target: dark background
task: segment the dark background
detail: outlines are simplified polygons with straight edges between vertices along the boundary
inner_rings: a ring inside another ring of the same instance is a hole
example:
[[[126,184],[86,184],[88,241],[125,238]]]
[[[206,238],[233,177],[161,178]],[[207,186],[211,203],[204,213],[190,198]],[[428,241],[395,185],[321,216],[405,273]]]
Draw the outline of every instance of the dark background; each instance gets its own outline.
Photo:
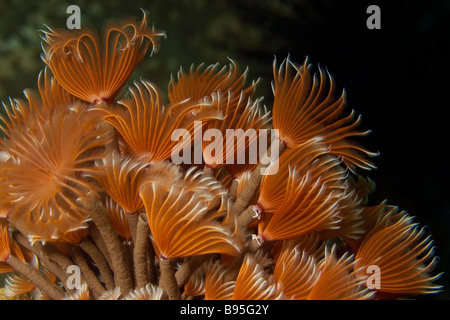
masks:
[[[163,41],[160,52],[149,59],[145,59],[133,78],[145,77],[166,89],[170,74],[175,74],[181,64],[186,69],[193,63],[228,63],[227,57],[235,59],[242,67],[249,66],[251,78],[263,77],[257,94],[264,95],[266,105],[271,106],[270,82],[272,78],[272,63],[275,55],[279,62],[289,54],[292,60],[301,63],[308,55],[312,64],[327,67],[340,89],[345,88],[348,96],[348,110],[353,109],[364,118],[360,130],[372,129],[372,134],[362,141],[370,151],[379,151],[380,155],[375,160],[378,169],[371,172],[361,172],[376,181],[377,188],[370,201],[376,205],[384,199],[413,215],[434,239],[440,261],[436,273],[445,271],[449,265],[449,249],[450,203],[448,193],[449,176],[448,161],[449,136],[447,112],[449,107],[450,35],[450,1],[393,1],[269,0],[232,0],[210,1],[204,0],[118,1],[8,1],[0,0],[0,99],[5,102],[8,97],[21,97],[23,88],[36,88],[36,77],[43,64],[40,60],[40,41],[37,30],[44,28],[43,24],[63,29],[68,15],[65,10],[69,4],[79,4],[82,14],[82,23],[100,27],[111,18],[121,18],[128,15],[142,17],[139,7],[147,10],[149,22],[166,31],[168,38]],[[367,6],[375,4],[381,8],[381,30],[367,30]],[[446,288],[441,294],[420,296],[420,299],[449,299],[449,292]],[[449,277],[445,273],[438,283],[450,286]]]

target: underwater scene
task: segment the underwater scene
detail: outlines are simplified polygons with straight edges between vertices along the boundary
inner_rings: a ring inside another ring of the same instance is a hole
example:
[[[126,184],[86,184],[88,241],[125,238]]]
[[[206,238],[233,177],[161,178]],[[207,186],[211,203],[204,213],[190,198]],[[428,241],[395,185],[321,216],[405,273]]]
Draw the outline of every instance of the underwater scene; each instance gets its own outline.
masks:
[[[449,300],[448,285],[450,205],[447,189],[450,176],[446,168],[449,124],[447,119],[450,24],[449,1],[375,1],[287,0],[43,1],[0,0],[0,289],[0,300],[189,300],[416,300]],[[257,304],[250,309],[231,304],[224,314],[267,314],[269,305]],[[183,315],[212,315],[214,311],[187,305],[176,312]]]

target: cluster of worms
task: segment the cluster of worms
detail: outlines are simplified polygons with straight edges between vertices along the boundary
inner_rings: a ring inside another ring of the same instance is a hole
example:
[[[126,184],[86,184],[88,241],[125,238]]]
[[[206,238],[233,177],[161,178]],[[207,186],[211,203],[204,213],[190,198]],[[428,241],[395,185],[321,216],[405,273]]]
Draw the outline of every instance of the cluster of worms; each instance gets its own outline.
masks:
[[[273,65],[273,104],[267,108],[255,93],[259,80],[248,83],[248,70],[241,70],[233,59],[228,65],[192,66],[187,72],[182,69],[169,81],[167,98],[156,84],[144,79],[134,82],[123,95],[122,89],[140,62],[157,51],[165,33],[147,26],[145,15],[142,21],[130,20],[107,25],[101,35],[90,29],[41,31],[44,67],[38,78],[36,90],[25,90],[25,99],[10,99],[1,118],[0,165],[0,271],[6,277],[0,295],[6,299],[210,299],[260,300],[265,299],[392,299],[437,292],[441,289],[432,273],[437,261],[433,242],[411,215],[386,202],[368,205],[375,184],[366,174],[375,168],[374,154],[363,147],[359,141],[370,132],[357,131],[361,119],[346,109],[346,94],[337,92],[335,81],[326,69],[314,68],[308,59],[298,65],[289,57]],[[199,129],[198,122],[201,130],[216,129],[224,135],[230,130],[241,129],[252,134],[236,136],[231,145],[219,139],[203,139],[199,147],[193,140]],[[248,159],[252,146],[267,129],[276,132],[268,141],[272,147],[254,161]],[[201,162],[173,163],[172,154],[189,151],[200,147]],[[180,129],[188,133],[181,142],[173,138],[173,132]],[[75,287],[72,269],[79,268],[79,285]],[[241,154],[246,161],[238,161]]]

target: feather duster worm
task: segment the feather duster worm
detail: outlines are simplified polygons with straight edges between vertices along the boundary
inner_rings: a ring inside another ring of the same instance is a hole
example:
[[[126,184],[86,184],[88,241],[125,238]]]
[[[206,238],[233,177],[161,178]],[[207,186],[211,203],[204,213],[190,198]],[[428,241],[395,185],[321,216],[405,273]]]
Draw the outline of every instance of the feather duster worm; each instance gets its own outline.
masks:
[[[321,273],[317,281],[309,293],[306,299],[313,300],[362,300],[369,299],[373,293],[369,292],[365,284],[366,277],[362,276],[355,271],[353,257],[345,254],[339,258],[336,258],[335,253],[335,246],[329,251],[325,249],[325,256],[321,264]]]
[[[169,189],[164,183],[153,181],[142,184],[140,193],[146,208],[148,221],[153,238],[162,258],[170,258],[183,257],[209,253],[221,253],[231,255],[237,255],[240,251],[239,242],[234,239],[232,230],[228,230],[212,217],[207,214],[208,206],[213,197],[209,191],[196,188],[189,190],[189,185],[185,186],[176,180]]]
[[[424,237],[424,229],[419,227],[417,223],[413,223],[413,218],[404,212],[398,213],[395,207],[383,215],[377,223],[365,237],[356,255],[356,267],[362,268],[361,273],[367,270],[369,266],[376,265],[382,273],[382,276],[379,288],[375,288],[378,292],[401,296],[430,293],[442,289],[442,287],[433,283],[440,275],[434,276],[429,276],[437,263],[437,259],[434,255],[433,241],[429,237]]]
[[[211,102],[212,106],[224,112],[227,116],[223,119],[212,120],[208,123],[207,128],[216,130],[210,136],[205,132],[202,142],[203,157],[206,166],[215,169],[225,166],[231,172],[236,176],[238,171],[245,171],[250,170],[256,166],[258,160],[255,156],[257,152],[259,136],[264,130],[269,128],[270,116],[260,107],[260,100],[252,101],[249,98],[246,102],[244,92],[240,93],[239,99],[234,106],[233,103],[232,94],[229,90],[228,97],[224,97],[220,92],[213,94]],[[240,164],[241,168],[236,169]]]
[[[288,298],[302,300],[306,299],[320,276],[320,272],[316,258],[305,250],[301,250],[301,246],[299,245],[293,247],[291,242],[285,242],[275,265],[273,273],[276,281],[282,285],[283,292]]]
[[[275,282],[274,278],[265,269],[265,265],[266,261],[259,255],[254,256],[247,254],[241,267],[238,275],[236,281],[233,296],[233,300],[268,300],[279,299],[282,297],[283,293],[279,284]]]
[[[43,240],[55,239],[67,232],[83,227],[90,217],[84,206],[95,191],[94,185],[82,177],[84,172],[93,171],[92,162],[102,157],[102,147],[110,142],[107,133],[107,128],[99,124],[95,114],[86,112],[86,105],[77,104],[65,109],[52,110],[47,119],[31,118],[9,132],[9,139],[4,141],[3,150],[8,155],[8,159],[1,163],[0,170],[1,179],[8,193],[6,197],[9,202],[9,220],[21,231],[28,236]]]
[[[129,157],[119,155],[118,152],[114,152],[107,155],[96,163],[96,167],[101,169],[92,176],[94,179],[98,180],[102,187],[102,189],[106,191],[111,199],[121,206],[128,214],[133,214],[143,207],[143,203],[139,195],[139,188],[140,184],[139,180],[143,176],[147,163],[134,160]]]
[[[42,37],[45,42],[43,49],[42,59],[49,67],[59,83],[67,92],[80,99],[90,103],[98,103],[102,101],[113,102],[116,95],[137,66],[145,56],[148,51],[152,52],[158,48],[159,39],[165,33],[148,28],[145,13],[141,22],[127,21],[117,24],[113,24],[106,28],[102,39],[93,31],[88,29],[72,31],[51,30],[43,31]]]
[[[187,130],[193,134],[194,126],[194,121],[207,121],[211,119],[220,119],[223,117],[221,113],[210,108],[208,103],[202,102],[194,104],[189,104],[181,102],[179,106],[180,112],[172,115],[164,105],[162,96],[158,88],[154,84],[144,80],[139,83],[135,82],[135,88],[131,87],[130,92],[133,99],[122,100],[118,103],[124,107],[117,106],[113,107],[104,105],[97,108],[105,113],[104,119],[116,129],[120,136],[126,147],[126,153],[131,155],[143,161],[154,163],[170,159],[173,152],[177,151],[184,146],[177,141],[173,139],[172,135],[175,130],[183,128]],[[189,114],[189,112],[199,107],[202,111],[197,114]],[[183,143],[191,143],[191,139],[186,139]]]
[[[168,88],[169,101],[175,106],[171,108],[171,113],[178,113],[178,103],[185,101],[189,101],[194,104],[219,92],[225,96],[226,106],[237,107],[241,99],[245,101],[252,96],[257,85],[257,81],[245,88],[245,83],[247,76],[247,70],[241,73],[235,61],[231,60],[228,69],[225,65],[219,70],[219,64],[211,65],[205,68],[203,64],[199,65],[195,70],[193,64],[187,75],[181,68],[177,74],[177,81],[172,76]],[[229,112],[233,111],[232,107]]]
[[[341,117],[346,104],[345,90],[337,100],[335,96],[336,86],[334,80],[328,72],[319,67],[319,77],[311,74],[312,67],[307,58],[302,66],[298,66],[287,57],[278,69],[274,60],[274,75],[273,90],[274,94],[273,117],[273,126],[280,131],[279,139],[290,149],[314,137],[324,137],[324,142],[330,148],[330,152],[343,160],[349,169],[354,170],[358,167],[366,169],[376,168],[369,158],[377,155],[366,150],[350,139],[368,134],[369,132],[358,132],[354,130],[360,124],[360,118],[354,121],[354,111],[345,117]]]

